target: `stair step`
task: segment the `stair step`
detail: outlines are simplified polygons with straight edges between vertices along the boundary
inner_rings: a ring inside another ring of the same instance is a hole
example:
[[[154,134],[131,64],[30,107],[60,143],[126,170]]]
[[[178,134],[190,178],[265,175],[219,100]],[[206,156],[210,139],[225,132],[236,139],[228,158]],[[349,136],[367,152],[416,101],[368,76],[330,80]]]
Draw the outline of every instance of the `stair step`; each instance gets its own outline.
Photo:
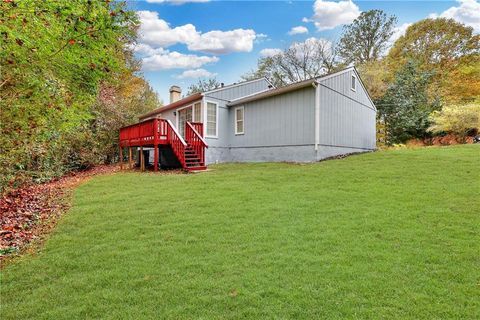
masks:
[[[197,161],[189,161],[184,163],[188,166],[191,166],[197,164],[203,164],[203,162],[199,160],[195,160]]]
[[[203,166],[187,167],[186,170],[191,171],[202,171],[207,169],[207,167],[203,165]]]

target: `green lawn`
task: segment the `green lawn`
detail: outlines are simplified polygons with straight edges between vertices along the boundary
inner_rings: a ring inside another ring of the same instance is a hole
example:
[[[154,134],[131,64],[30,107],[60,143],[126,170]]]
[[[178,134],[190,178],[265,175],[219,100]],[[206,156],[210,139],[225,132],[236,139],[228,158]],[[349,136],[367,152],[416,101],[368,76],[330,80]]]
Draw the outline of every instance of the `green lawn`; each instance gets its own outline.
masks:
[[[379,152],[307,165],[285,164],[232,164],[212,166],[210,172],[198,174],[166,175],[123,173],[95,178],[76,190],[73,208],[62,220],[39,254],[21,258],[1,271],[1,319],[97,319],[153,319],[298,318],[353,319],[480,319],[480,145]]]

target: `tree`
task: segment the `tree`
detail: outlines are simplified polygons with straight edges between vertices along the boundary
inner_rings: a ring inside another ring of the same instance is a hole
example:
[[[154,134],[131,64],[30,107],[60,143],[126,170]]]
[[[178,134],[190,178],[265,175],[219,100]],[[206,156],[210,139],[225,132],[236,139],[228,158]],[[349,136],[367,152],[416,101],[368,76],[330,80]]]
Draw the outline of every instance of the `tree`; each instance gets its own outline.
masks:
[[[436,19],[424,19],[408,27],[405,34],[395,42],[387,57],[387,61],[391,70],[395,71],[402,67],[408,60],[416,60],[421,70],[433,73],[430,90],[437,90],[446,103],[460,103],[472,101],[480,94],[480,35],[475,35],[472,28],[467,26],[452,19],[438,18]]]
[[[221,83],[218,82],[216,78],[210,78],[208,79],[200,79],[196,82],[198,83],[191,84],[188,88],[187,95],[190,95],[196,93],[200,93],[212,90],[220,87]]]
[[[420,68],[424,70],[451,70],[457,65],[461,57],[475,56],[480,54],[480,35],[473,35],[473,27],[469,27],[452,19],[440,18],[435,19],[425,19],[413,24],[409,26],[404,35],[395,42],[388,55],[393,64],[402,66],[405,61],[414,60],[418,62]]]
[[[360,64],[379,60],[382,56],[394,31],[394,29],[397,19],[395,16],[389,16],[381,10],[370,10],[361,13],[359,17],[354,20],[351,24],[344,26],[343,33],[339,43],[339,54],[343,59],[346,64]]]
[[[324,74],[332,72],[338,67],[336,49],[333,43],[324,39],[309,38],[304,42],[293,43],[289,48],[272,56],[260,58],[256,70],[242,77],[247,80],[264,77],[268,78],[277,88],[292,83],[320,76]]]
[[[463,57],[459,58],[456,67],[451,70],[439,70],[439,89],[443,100],[450,104],[467,103],[473,101],[479,97],[480,97],[480,55],[474,55],[476,56]]]
[[[470,132],[474,131],[478,132],[480,129],[480,99],[477,99],[477,101],[461,105],[448,105],[443,107],[442,110],[435,111],[430,115],[430,120],[433,124],[428,130],[434,133],[448,132],[456,134],[460,136],[459,142],[464,143],[466,137]]]
[[[120,94],[125,83],[145,81],[136,73],[139,64],[125,47],[135,39],[138,20],[134,11],[127,10],[126,4],[118,1],[91,0],[87,1],[23,0],[23,1],[0,1],[0,147],[0,194],[8,184],[14,186],[25,181],[43,181],[62,174],[66,171],[105,161],[105,141],[100,138],[104,131],[116,132],[120,124],[137,120],[128,112],[130,104],[119,102],[137,99],[137,93]],[[106,85],[113,88],[111,95],[122,119],[118,122],[114,121],[116,116],[98,102],[99,94]],[[159,105],[155,99],[146,99],[150,101],[142,107],[148,109]],[[101,129],[98,125],[102,116],[112,125]],[[140,90],[146,96],[150,96],[149,90]]]
[[[385,122],[387,143],[402,143],[411,138],[424,138],[428,137],[427,129],[430,125],[429,116],[433,111],[438,110],[440,106],[438,97],[430,97],[428,93],[428,85],[433,75],[429,72],[419,70],[418,64],[413,61],[408,61],[401,70],[396,73],[394,81],[389,86],[384,96],[377,105],[380,118]]]
[[[377,61],[372,61],[361,64],[357,66],[358,71],[361,76],[364,83],[368,92],[372,99],[376,102],[380,100],[384,95],[390,83],[393,82],[393,76],[391,72],[388,68],[388,64],[383,60],[379,60]]]

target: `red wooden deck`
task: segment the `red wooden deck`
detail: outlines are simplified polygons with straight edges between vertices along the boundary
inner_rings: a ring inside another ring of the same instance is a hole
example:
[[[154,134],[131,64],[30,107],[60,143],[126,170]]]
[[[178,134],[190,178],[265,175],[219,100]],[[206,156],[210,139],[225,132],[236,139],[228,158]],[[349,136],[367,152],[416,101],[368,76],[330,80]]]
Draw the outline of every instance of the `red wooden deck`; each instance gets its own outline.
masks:
[[[184,169],[190,171],[206,169],[205,160],[205,150],[208,146],[203,137],[203,124],[199,123],[187,122],[185,128],[185,139],[181,136],[171,122],[164,119],[156,118],[121,128],[119,135],[120,161],[122,164],[123,156],[123,148],[129,148],[129,162],[131,167],[132,147],[140,147],[142,151],[144,147],[150,147],[154,148],[154,172],[158,171],[158,156],[159,154],[158,145],[170,145],[175,155],[178,159]],[[140,153],[141,159],[141,169],[144,170],[143,152]]]

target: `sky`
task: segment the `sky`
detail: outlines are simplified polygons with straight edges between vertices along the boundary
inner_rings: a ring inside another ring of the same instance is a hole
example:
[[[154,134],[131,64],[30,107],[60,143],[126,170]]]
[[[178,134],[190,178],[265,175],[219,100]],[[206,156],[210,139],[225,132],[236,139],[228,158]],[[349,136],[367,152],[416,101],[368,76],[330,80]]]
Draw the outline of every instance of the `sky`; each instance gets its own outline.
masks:
[[[138,58],[142,60],[142,72],[164,103],[168,103],[168,88],[174,84],[180,86],[185,94],[189,85],[201,79],[213,77],[226,85],[241,81],[241,76],[255,68],[260,57],[270,55],[290,46],[295,42],[314,41],[338,41],[341,35],[342,26],[352,22],[364,10],[379,9],[397,17],[398,21],[392,41],[402,35],[410,24],[425,18],[445,17],[454,19],[473,27],[476,33],[480,33],[480,0],[436,1],[352,1],[348,0],[334,1],[319,0],[313,1],[253,1],[177,0],[128,1],[130,7],[137,12],[140,19],[139,37],[134,49]]]

